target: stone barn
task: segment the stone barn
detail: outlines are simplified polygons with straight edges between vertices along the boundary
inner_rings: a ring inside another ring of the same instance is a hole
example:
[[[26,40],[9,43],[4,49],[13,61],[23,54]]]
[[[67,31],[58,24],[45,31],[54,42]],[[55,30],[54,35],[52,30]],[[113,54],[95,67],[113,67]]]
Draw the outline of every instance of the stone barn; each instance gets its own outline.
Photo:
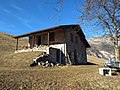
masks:
[[[42,30],[37,31],[24,34],[17,36],[13,37],[17,40],[16,48],[16,52],[20,52],[37,51],[43,51],[47,53],[50,57],[49,59],[54,62],[56,62],[62,64],[86,64],[87,62],[86,48],[89,48],[90,46],[86,39],[85,40],[85,36],[82,30],[79,25],[60,25],[55,27],[49,28]],[[23,38],[21,37],[29,37],[29,44],[27,49],[23,50],[19,50],[19,38]]]

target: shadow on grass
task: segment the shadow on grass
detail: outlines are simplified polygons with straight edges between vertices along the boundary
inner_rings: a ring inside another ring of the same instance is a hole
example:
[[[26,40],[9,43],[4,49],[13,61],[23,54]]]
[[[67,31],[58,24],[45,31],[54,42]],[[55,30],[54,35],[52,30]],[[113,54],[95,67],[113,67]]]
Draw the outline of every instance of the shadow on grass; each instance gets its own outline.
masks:
[[[118,75],[118,74],[114,72],[113,74],[112,72],[112,76],[114,76]]]
[[[118,69],[114,70],[112,70],[112,76],[116,76],[120,74],[120,70]]]
[[[97,64],[89,62],[87,62],[87,65],[97,65]]]
[[[75,65],[97,65],[97,64],[89,62],[85,63],[87,64],[72,64]]]
[[[120,73],[120,69],[117,69],[116,72]]]

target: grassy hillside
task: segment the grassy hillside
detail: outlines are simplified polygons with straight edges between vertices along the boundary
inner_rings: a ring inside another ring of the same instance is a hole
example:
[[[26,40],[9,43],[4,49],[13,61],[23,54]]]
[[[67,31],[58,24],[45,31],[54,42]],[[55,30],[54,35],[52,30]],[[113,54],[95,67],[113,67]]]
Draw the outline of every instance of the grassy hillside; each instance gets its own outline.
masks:
[[[32,59],[41,54],[43,53],[40,52],[36,52],[22,53],[14,53],[15,49],[16,41],[13,37],[12,35],[7,34],[0,32],[0,67],[4,67],[17,68],[21,68],[30,67],[28,66],[32,63]],[[19,46],[23,46],[28,44],[26,43],[29,42],[25,39],[21,38],[20,40],[19,38]]]
[[[117,74],[119,75],[108,77],[104,76],[100,76],[98,72],[98,68],[103,66],[104,59],[99,59],[92,56],[88,56],[88,61],[97,64],[95,65],[85,65],[73,66],[69,66],[53,67],[45,68],[38,66],[34,67],[30,67],[28,66],[32,63],[32,59],[37,56],[43,53],[41,52],[36,52],[18,53],[14,53],[15,44],[16,42],[14,38],[11,37],[13,36],[4,33],[0,33],[0,90],[120,90],[120,85],[119,87],[120,81],[119,83],[120,78],[120,74],[118,72]],[[26,40],[22,39],[20,41],[21,43],[19,44],[23,45],[26,44]]]
[[[1,32],[0,33],[0,49],[1,53],[0,54],[2,54],[2,52],[14,52],[15,51],[16,41],[13,37],[14,36]],[[19,45],[21,45],[22,46],[27,44],[27,40],[22,38],[19,40]]]
[[[87,55],[88,62],[90,62],[94,64],[96,64],[102,66],[103,66],[106,60],[101,58],[98,58],[94,56]]]
[[[41,52],[28,52],[26,53],[7,53],[1,56],[0,59],[0,67],[4,67],[15,68],[29,68],[29,65],[34,61],[32,59],[36,57],[41,54],[43,53]]]
[[[120,85],[119,79],[120,81],[120,75],[110,77],[104,76],[100,76],[98,73],[98,69],[99,67],[95,65],[91,66],[92,65],[88,65],[84,66],[67,66],[51,68],[45,68],[37,67],[25,69],[20,69],[16,68],[12,69],[8,68],[0,68],[0,90],[120,90]]]

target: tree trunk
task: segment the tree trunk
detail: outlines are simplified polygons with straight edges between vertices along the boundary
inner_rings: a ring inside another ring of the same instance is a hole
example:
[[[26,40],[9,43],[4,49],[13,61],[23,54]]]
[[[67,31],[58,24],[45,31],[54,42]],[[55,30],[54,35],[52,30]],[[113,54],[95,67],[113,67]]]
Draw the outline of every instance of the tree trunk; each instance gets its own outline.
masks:
[[[116,47],[115,48],[115,55],[116,61],[120,61],[120,46]]]

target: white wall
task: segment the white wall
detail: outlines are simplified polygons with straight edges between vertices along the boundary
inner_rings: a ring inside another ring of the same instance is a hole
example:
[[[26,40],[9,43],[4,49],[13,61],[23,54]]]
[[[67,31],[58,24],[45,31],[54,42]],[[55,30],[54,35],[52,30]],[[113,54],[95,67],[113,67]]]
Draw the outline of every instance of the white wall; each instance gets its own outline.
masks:
[[[55,49],[60,49],[63,53],[63,55],[64,53],[66,57],[66,44],[54,44],[56,45],[51,45],[48,47],[57,48]]]

